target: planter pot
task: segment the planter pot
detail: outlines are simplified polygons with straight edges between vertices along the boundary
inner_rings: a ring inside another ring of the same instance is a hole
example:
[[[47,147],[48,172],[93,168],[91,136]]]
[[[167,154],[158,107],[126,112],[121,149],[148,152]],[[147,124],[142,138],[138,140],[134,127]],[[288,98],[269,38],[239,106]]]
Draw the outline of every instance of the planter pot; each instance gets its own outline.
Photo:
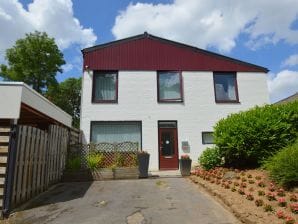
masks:
[[[144,153],[143,154],[139,154],[137,155],[139,167],[139,177],[142,178],[146,178],[148,177],[148,173],[149,163],[150,154]]]
[[[180,159],[180,171],[182,176],[189,176],[190,174],[192,160],[188,159]]]
[[[137,179],[139,175],[138,168],[139,167],[121,167],[117,168],[114,168],[114,178],[117,179]]]
[[[93,180],[97,180],[95,181],[102,180],[107,180],[114,179],[113,170],[110,168],[100,168],[102,169],[97,169],[92,171],[91,173],[92,173]]]

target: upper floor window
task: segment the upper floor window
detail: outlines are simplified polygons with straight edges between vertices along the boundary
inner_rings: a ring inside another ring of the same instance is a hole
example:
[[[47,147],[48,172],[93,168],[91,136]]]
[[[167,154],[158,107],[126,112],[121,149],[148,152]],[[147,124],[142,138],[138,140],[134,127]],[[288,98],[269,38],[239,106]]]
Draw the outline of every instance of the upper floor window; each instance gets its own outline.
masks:
[[[158,72],[157,76],[158,92],[158,101],[161,102],[182,102],[183,100],[182,87],[182,76],[180,72]]]
[[[237,85],[236,73],[230,72],[215,72],[214,75],[214,81],[215,95],[215,99],[217,103],[223,103],[228,102],[226,103],[233,102],[239,102],[238,94]]]
[[[92,102],[99,103],[109,103],[117,102],[118,98],[118,73],[116,72],[94,72],[93,79],[93,81]]]

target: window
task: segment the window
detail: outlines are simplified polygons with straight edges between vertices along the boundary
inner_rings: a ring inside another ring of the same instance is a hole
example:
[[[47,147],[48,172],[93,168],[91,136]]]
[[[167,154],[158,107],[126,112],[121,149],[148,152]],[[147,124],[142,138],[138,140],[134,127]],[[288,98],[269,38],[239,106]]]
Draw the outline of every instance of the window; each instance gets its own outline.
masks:
[[[238,96],[237,87],[236,73],[214,73],[214,80],[215,98],[216,102],[220,103],[239,102]]]
[[[214,139],[213,132],[202,132],[202,143],[205,144],[214,144]]]
[[[182,92],[182,77],[180,72],[158,72],[157,78],[158,86],[158,101],[161,102],[181,102],[183,101]]]
[[[141,146],[141,122],[135,121],[122,121],[118,122],[110,121],[94,121],[92,122],[91,123],[91,139],[90,137],[91,142],[96,143],[116,143],[131,142],[138,143],[138,147],[140,150]]]
[[[93,78],[92,102],[99,103],[112,102],[110,103],[117,102],[118,96],[118,76],[117,72],[95,72]]]

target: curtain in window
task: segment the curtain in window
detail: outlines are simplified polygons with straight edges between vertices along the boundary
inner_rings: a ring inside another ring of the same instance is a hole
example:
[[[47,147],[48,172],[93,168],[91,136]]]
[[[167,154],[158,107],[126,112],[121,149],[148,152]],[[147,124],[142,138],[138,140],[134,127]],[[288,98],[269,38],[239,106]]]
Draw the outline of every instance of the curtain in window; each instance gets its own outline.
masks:
[[[101,75],[96,75],[95,82],[95,99],[98,100],[115,100],[116,98],[116,74],[99,74]]]
[[[236,100],[236,91],[235,82],[236,76],[232,74],[222,74],[218,75],[218,74],[214,76],[216,95],[216,99],[219,100],[225,100],[227,101]]]
[[[91,137],[91,141],[94,143],[106,142],[109,143],[119,143],[129,141],[134,142],[138,142],[139,148],[141,145],[141,123],[139,122],[100,122],[92,124]]]
[[[181,99],[180,84],[180,77],[179,73],[173,72],[168,72],[166,73],[159,73],[159,98],[162,100]]]

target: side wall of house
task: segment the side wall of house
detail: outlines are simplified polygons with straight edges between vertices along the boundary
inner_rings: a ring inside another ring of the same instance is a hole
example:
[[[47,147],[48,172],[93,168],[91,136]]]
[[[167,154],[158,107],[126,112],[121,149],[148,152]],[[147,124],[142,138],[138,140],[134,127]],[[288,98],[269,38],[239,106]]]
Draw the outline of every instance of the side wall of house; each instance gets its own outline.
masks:
[[[213,81],[213,72],[183,72],[183,85],[184,103],[157,103],[157,76],[155,71],[119,71],[118,103],[114,104],[99,104],[91,103],[92,89],[92,71],[83,73],[83,83],[81,115],[81,129],[83,130],[85,142],[89,142],[90,136],[90,121],[142,121],[142,148],[151,154],[150,170],[158,170],[158,121],[167,120],[176,120],[178,123],[178,141],[179,155],[186,153],[182,150],[181,141],[188,141],[190,147],[188,153],[195,162],[197,158],[208,145],[202,145],[202,131],[212,131],[212,128],[217,121],[231,113],[247,109],[257,105],[262,105],[269,102],[269,98],[265,73],[251,73],[238,72],[237,76],[239,97],[240,103],[236,104],[216,104],[215,101]]]

